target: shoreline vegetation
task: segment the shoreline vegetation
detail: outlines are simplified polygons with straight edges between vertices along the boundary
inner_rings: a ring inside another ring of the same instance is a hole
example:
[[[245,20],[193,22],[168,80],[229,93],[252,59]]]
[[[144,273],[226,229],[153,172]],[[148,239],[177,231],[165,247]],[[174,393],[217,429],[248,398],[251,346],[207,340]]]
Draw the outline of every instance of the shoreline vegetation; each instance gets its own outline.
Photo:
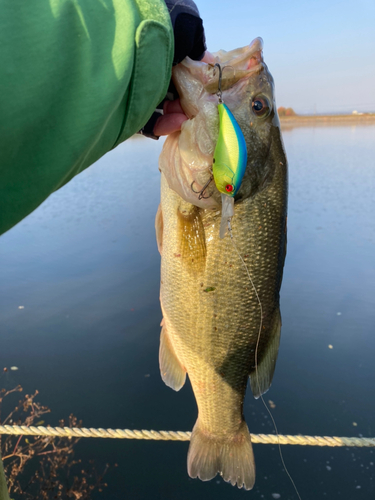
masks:
[[[33,436],[28,437],[8,434],[2,436],[0,450],[0,500],[21,499],[28,500],[72,499],[90,500],[95,490],[101,492],[108,485],[102,480],[109,467],[108,463],[100,474],[94,466],[94,460],[83,460],[74,457],[75,447],[81,438],[61,437]],[[0,422],[4,425],[9,424],[23,426],[49,426],[49,419],[46,415],[52,411],[37,401],[39,393],[18,395],[24,391],[20,385],[7,389],[1,387],[5,381],[2,377],[8,373],[8,368],[4,368],[0,378]],[[83,424],[72,413],[68,419],[59,421],[60,427],[81,428]]]
[[[328,125],[326,126],[337,125],[368,125],[375,124],[375,113],[363,113],[341,114],[329,114],[325,115],[321,114],[309,115],[298,115],[290,108],[277,108],[281,126],[284,130],[290,128],[301,126],[321,126]],[[134,134],[130,139],[145,139],[145,137],[141,134]]]
[[[375,113],[362,113],[354,112],[351,114],[336,114],[338,115],[330,114],[322,115],[318,114],[310,115],[299,115],[291,108],[280,107],[278,110],[280,121],[282,126],[294,125],[321,125],[328,124],[326,125],[339,124],[371,124],[375,123]]]

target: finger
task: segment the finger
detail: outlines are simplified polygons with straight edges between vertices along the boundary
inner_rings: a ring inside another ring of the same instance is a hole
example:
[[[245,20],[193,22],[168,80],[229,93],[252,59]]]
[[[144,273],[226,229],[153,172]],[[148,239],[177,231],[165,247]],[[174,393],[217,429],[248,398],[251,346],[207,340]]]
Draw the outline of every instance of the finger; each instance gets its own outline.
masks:
[[[168,135],[181,129],[181,124],[188,119],[184,113],[169,113],[171,114],[164,115],[159,118],[158,119],[154,127],[154,135],[159,136]]]
[[[215,62],[215,58],[214,58],[213,54],[208,51],[206,51],[204,56],[202,60],[202,62],[204,62],[209,64],[213,64]]]
[[[181,106],[180,99],[175,99],[177,100],[169,101],[165,101],[164,104],[163,109],[164,115],[172,113],[184,113],[184,112]]]

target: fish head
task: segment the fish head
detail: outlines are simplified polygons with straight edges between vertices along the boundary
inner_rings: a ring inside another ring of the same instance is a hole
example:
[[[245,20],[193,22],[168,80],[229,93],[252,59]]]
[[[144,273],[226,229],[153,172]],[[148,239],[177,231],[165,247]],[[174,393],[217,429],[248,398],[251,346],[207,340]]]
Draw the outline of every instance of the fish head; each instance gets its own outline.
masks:
[[[247,75],[234,82],[230,87],[223,91],[223,100],[231,111],[241,129],[247,147],[247,163],[241,185],[235,195],[235,202],[253,195],[267,186],[273,175],[276,163],[272,155],[275,151],[273,146],[277,145],[277,153],[284,163],[285,157],[282,143],[280,127],[275,98],[274,80],[263,59],[262,52],[258,50],[255,62],[250,61],[251,66]]]
[[[274,83],[262,56],[263,43],[261,38],[256,38],[250,45],[228,52],[222,50],[213,54],[213,63],[208,63],[187,58],[173,69],[173,80],[179,94],[182,107],[189,119],[182,124],[181,130],[168,137],[164,145],[159,163],[160,169],[165,175],[170,188],[174,190],[186,201],[202,208],[218,208],[221,204],[221,195],[228,184],[235,187],[234,191],[225,193],[238,201],[254,194],[263,186],[271,174],[265,166],[275,128],[280,128],[274,98]],[[205,187],[213,175],[213,164],[215,151],[219,137],[219,72],[216,63],[221,65],[221,82],[222,100],[233,115],[242,132],[247,147],[247,161],[242,183],[236,183],[235,173],[227,163],[228,171],[222,168],[222,190],[217,188],[216,178],[205,191],[203,196],[196,195],[199,189]]]

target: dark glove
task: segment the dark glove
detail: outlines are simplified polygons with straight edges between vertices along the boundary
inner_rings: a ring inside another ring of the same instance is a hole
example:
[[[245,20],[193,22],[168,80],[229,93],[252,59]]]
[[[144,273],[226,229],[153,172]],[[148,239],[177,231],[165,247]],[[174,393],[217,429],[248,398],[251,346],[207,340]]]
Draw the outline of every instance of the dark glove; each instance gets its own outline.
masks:
[[[187,56],[198,61],[202,59],[205,53],[206,49],[205,37],[202,19],[200,18],[198,9],[193,0],[164,0],[169,11],[174,32],[175,49],[174,52],[173,66],[179,63]],[[152,133],[157,119],[162,115],[163,105],[166,99],[171,100],[178,98],[178,94],[172,81],[171,81],[166,98],[158,105],[155,111],[147,123],[138,133],[155,139],[159,138]]]
[[[174,32],[175,48],[173,65],[178,64],[187,56],[194,60],[201,60],[206,50],[205,38],[203,24],[197,7],[193,0],[164,0],[169,11]]]

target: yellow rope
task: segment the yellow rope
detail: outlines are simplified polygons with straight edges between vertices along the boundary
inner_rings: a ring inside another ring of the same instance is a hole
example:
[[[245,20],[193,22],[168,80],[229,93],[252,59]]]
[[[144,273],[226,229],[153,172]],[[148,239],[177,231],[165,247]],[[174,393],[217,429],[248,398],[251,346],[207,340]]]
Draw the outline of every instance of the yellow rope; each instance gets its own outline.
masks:
[[[191,432],[177,431],[132,430],[128,429],[108,429],[56,427],[30,426],[20,426],[0,425],[0,434],[19,435],[49,436],[60,437],[99,438],[128,439],[190,441]],[[289,435],[251,434],[252,443],[270,444],[295,445],[326,446],[335,447],[339,446],[354,447],[375,447],[375,438],[337,437],[319,436]]]

